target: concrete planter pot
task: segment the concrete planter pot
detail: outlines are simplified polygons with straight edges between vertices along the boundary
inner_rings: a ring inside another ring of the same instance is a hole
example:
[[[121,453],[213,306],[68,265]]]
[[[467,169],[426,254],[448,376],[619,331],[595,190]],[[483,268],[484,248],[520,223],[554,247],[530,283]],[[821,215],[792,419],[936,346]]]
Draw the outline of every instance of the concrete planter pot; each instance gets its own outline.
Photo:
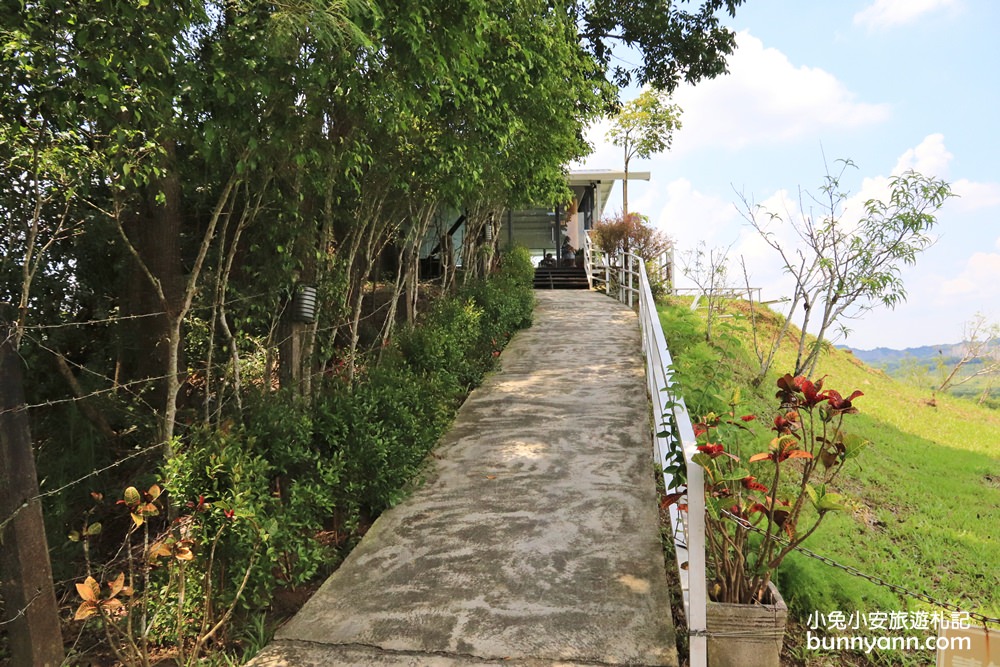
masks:
[[[769,587],[773,604],[763,605],[750,605],[707,602],[707,632],[708,667],[779,667],[787,614],[787,606],[772,582]]]

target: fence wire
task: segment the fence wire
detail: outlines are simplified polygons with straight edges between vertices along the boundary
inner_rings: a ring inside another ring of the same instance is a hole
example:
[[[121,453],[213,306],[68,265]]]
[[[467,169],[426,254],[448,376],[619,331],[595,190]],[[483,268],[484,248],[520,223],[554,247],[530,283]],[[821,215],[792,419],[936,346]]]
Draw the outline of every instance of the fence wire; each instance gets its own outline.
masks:
[[[903,586],[889,582],[877,576],[866,573],[852,566],[840,563],[829,557],[818,554],[802,546],[798,546],[793,549],[806,556],[882,587],[941,608],[967,615],[971,620],[975,620],[984,625],[989,624],[1000,625],[1000,618],[987,616],[976,612],[969,612],[956,604],[936,599],[927,594],[911,590]],[[744,528],[760,534],[767,534],[764,530],[731,513],[727,510],[721,508],[720,513],[732,520]],[[778,543],[788,546],[788,541],[779,536],[771,535]]]

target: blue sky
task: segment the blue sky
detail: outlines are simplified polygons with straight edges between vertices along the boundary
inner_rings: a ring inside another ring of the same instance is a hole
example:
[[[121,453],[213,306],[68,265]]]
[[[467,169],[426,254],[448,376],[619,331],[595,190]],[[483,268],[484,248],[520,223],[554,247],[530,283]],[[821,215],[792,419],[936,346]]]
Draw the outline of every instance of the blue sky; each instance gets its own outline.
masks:
[[[903,275],[909,301],[893,310],[878,309],[846,324],[853,331],[836,342],[863,349],[882,346],[898,348],[961,341],[965,324],[979,312],[1000,321],[1000,39],[1000,2],[985,0],[748,0],[729,24],[738,32],[738,48],[729,61],[730,75],[681,89],[672,98],[683,110],[682,129],[675,134],[673,150],[644,161],[633,161],[630,169],[651,171],[651,181],[630,183],[630,209],[645,214],[675,240],[678,255],[704,241],[708,247],[729,247],[731,281],[742,285],[739,257],[745,258],[752,284],[762,287],[764,300],[790,295],[792,283],[781,272],[777,254],[763,243],[737,211],[738,192],[776,211],[797,200],[799,188],[816,193],[825,173],[824,163],[847,157],[858,166],[845,174],[843,183],[852,195],[847,208],[855,210],[868,197],[884,197],[888,177],[910,168],[948,181],[957,195],[939,212],[934,244]],[[621,151],[606,140],[607,123],[590,128],[595,152],[579,167],[621,169]],[[607,210],[621,208],[620,190],[615,189]],[[777,230],[789,244],[794,240],[787,230]],[[678,270],[678,285],[690,285]]]

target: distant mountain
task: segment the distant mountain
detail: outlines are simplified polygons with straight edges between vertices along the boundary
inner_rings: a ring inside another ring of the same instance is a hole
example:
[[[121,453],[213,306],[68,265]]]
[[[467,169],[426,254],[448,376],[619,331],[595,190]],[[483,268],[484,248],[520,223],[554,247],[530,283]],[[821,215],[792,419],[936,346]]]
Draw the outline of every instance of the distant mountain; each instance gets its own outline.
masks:
[[[905,358],[911,358],[922,361],[936,361],[942,357],[946,360],[960,358],[964,347],[963,343],[924,346],[901,349],[895,349],[883,347],[867,350],[848,348],[855,357],[873,367],[893,366]]]
[[[952,344],[945,344],[899,349],[881,347],[870,350],[862,350],[845,347],[858,359],[871,367],[880,369],[893,376],[912,373],[915,368],[923,367],[930,371],[935,372],[950,368],[960,362],[967,349],[967,342]],[[995,341],[991,351],[983,351],[981,356],[966,363],[960,375],[974,374],[982,370],[985,363],[994,364],[1000,356],[1000,342]]]

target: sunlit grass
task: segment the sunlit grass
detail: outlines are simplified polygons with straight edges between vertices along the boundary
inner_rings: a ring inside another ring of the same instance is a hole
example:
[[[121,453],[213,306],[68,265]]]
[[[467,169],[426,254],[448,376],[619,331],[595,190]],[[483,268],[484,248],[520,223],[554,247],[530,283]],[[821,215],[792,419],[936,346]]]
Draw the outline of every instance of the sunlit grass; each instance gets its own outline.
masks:
[[[857,388],[865,394],[854,402],[861,412],[849,429],[872,443],[842,478],[841,489],[856,502],[852,512],[828,516],[820,530],[804,545],[811,550],[886,581],[987,616],[1000,617],[1000,411],[979,406],[970,400],[941,395],[933,402],[929,391],[900,384],[881,372],[867,367],[847,352],[831,348],[823,355],[816,376],[826,376],[826,386],[846,395]],[[778,579],[784,596],[801,621],[811,612],[935,610],[932,606],[797,554],[782,566]],[[727,307],[729,317],[718,322],[719,336],[733,338],[723,358],[745,393],[752,391],[746,383],[756,369],[747,304],[734,302]],[[795,351],[790,336],[779,352],[772,371],[755,394],[744,398],[752,406],[774,406],[775,380],[794,366]],[[758,336],[771,337],[778,319],[770,311],[757,318]]]

